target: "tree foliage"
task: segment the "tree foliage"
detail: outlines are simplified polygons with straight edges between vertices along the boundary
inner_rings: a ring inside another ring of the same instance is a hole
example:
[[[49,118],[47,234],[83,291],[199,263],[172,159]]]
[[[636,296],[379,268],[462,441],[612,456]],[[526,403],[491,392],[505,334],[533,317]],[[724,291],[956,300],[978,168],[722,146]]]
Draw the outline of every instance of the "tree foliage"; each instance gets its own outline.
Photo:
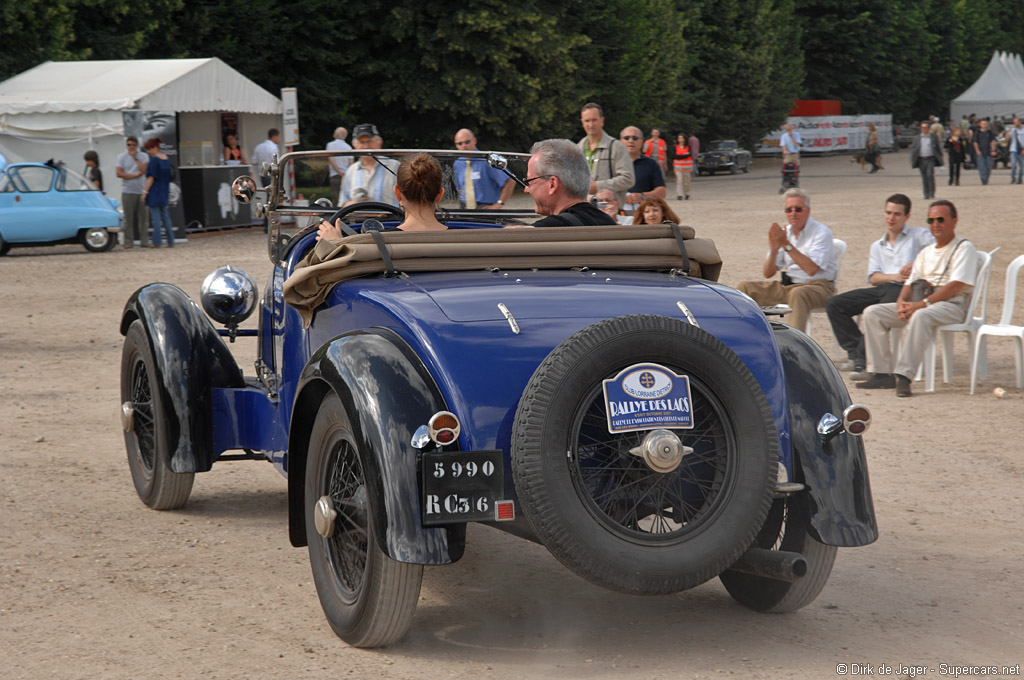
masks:
[[[24,0],[0,4],[0,37],[9,48],[0,53],[0,80],[50,60],[218,57],[272,93],[286,86],[298,87],[304,147],[321,147],[337,125],[376,122],[389,146],[450,147],[454,130],[470,126],[485,146],[525,149],[535,140],[555,136],[580,138],[579,110],[584,101],[598,101],[605,109],[607,131],[616,134],[625,125],[695,131],[705,138],[734,137],[750,145],[783,120],[794,99],[840,99],[845,113],[893,113],[898,120],[940,113],[981,74],[995,49],[1024,53],[1024,3],[1016,0],[627,0],[506,3],[488,0],[453,5],[429,0],[370,0],[343,6],[324,0],[153,0],[142,4],[125,0]]]

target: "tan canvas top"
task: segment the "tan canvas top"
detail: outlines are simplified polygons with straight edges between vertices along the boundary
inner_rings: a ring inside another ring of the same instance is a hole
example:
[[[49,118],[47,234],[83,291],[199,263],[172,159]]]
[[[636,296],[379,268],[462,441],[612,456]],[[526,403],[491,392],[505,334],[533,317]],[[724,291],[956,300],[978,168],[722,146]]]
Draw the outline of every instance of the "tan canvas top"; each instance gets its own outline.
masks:
[[[380,234],[395,271],[406,272],[506,269],[568,269],[574,267],[644,270],[669,270],[683,265],[678,241],[669,225],[609,226],[596,227],[473,229],[456,229],[440,231],[387,231]],[[324,301],[333,286],[342,281],[388,271],[373,234],[367,233],[331,240],[321,240],[307,253],[283,286],[284,299],[299,311],[306,327],[311,323],[314,309]],[[712,240],[695,238],[693,227],[680,226],[690,264],[690,275],[716,281],[721,271],[722,260]]]

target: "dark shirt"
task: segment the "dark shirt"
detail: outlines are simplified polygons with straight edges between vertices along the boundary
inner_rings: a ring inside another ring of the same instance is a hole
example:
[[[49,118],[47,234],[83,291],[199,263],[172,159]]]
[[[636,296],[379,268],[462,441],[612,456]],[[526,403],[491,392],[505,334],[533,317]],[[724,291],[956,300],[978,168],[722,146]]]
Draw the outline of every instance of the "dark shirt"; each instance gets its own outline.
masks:
[[[150,157],[146,175],[154,178],[154,182],[150,188],[145,202],[147,206],[156,207],[168,206],[169,201],[169,187],[171,176],[170,159],[163,159],[154,155]]]
[[[641,156],[633,161],[634,167],[635,184],[628,191],[628,193],[641,193],[651,191],[658,187],[665,186],[664,176],[656,161],[649,157]]]
[[[98,190],[103,191],[103,179],[101,171],[98,167],[88,166],[87,171],[87,178],[91,181]]]
[[[548,216],[534,223],[533,227],[587,226],[608,225],[615,225],[617,221],[588,202],[580,202],[569,207],[557,215]],[[579,219],[580,225],[570,221],[562,216],[568,213]]]
[[[995,136],[991,130],[980,130],[975,134],[974,141],[980,153],[987,156],[992,152],[992,143],[995,138]]]

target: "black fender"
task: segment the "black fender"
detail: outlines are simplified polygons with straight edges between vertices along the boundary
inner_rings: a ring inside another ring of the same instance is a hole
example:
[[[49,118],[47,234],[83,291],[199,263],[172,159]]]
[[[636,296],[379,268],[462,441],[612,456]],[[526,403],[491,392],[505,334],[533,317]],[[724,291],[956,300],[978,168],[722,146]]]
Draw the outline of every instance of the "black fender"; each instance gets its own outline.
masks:
[[[120,332],[124,336],[135,319],[142,321],[156,364],[156,379],[165,405],[172,411],[168,416],[171,423],[169,447],[171,471],[179,473],[208,471],[214,463],[212,393],[213,387],[244,387],[243,375],[230,351],[200,307],[179,288],[167,283],[153,283],[138,289],[128,300],[122,314]]]
[[[327,391],[333,389],[347,409],[367,479],[380,548],[395,561],[419,564],[449,564],[461,558],[465,545],[465,523],[438,528],[425,528],[422,524],[419,490],[419,451],[411,446],[412,434],[435,413],[448,407],[429,372],[410,347],[393,332],[382,329],[369,329],[338,337],[317,350],[311,357],[300,378],[290,421],[287,464],[289,499],[289,532],[292,546],[307,545],[304,515],[304,484],[309,436],[319,405]]]
[[[866,458],[862,437],[842,433],[827,442],[817,433],[817,425],[823,413],[830,412],[839,417],[851,401],[844,382],[826,353],[807,335],[786,325],[773,323],[773,329],[782,358],[789,401],[791,439],[801,483],[805,483],[810,509],[810,534],[823,544],[843,547],[867,545],[877,540],[878,532],[870,487]]]

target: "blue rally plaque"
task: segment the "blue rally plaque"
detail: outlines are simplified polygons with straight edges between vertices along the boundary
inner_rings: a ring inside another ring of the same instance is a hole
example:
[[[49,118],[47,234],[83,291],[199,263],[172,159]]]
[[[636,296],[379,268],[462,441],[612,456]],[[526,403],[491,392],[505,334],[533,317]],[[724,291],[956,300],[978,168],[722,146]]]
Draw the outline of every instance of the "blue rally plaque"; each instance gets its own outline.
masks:
[[[668,368],[655,364],[636,364],[623,370],[613,378],[603,381],[603,387],[609,433],[619,433],[660,428],[671,429],[693,429],[692,401],[688,376],[678,375]]]

